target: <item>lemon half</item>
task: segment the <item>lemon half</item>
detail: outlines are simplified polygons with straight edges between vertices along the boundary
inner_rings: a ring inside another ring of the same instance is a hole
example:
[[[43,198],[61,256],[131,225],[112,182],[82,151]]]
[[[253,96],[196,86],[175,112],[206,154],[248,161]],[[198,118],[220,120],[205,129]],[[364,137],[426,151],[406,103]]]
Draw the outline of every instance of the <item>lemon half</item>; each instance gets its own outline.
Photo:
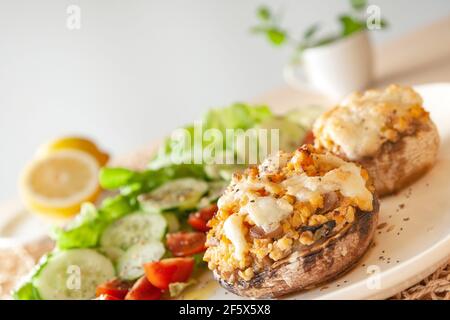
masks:
[[[104,166],[108,162],[109,158],[108,154],[100,150],[96,144],[92,141],[86,138],[75,136],[69,136],[56,139],[47,143],[40,147],[37,153],[37,157],[45,157],[50,154],[64,150],[73,149],[86,152],[95,158],[98,162],[100,166]]]
[[[20,183],[20,187],[23,198],[29,209],[36,212],[61,216],[69,216],[79,212],[81,204],[86,201],[94,201],[100,193],[98,182],[99,163],[95,157],[83,151],[68,149],[47,154],[45,157],[37,158],[30,163],[25,169],[22,175]]]

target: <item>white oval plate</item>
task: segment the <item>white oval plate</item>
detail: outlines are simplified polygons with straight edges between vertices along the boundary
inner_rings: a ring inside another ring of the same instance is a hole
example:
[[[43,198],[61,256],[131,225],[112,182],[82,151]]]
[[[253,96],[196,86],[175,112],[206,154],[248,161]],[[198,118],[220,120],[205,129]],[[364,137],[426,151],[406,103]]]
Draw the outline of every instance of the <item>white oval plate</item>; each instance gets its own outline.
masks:
[[[382,299],[387,298],[411,286],[433,272],[450,258],[450,88],[450,84],[429,84],[416,87],[424,99],[425,107],[430,113],[432,118],[436,123],[441,137],[441,144],[437,165],[421,179],[411,186],[398,194],[382,200],[380,212],[379,228],[376,233],[374,245],[351,271],[334,281],[317,288],[288,296],[287,299]],[[25,213],[20,207],[16,207],[12,212],[3,214],[17,217],[18,221],[0,227],[0,237],[7,236],[22,239],[30,239],[30,229],[34,237],[48,230],[48,224]],[[184,298],[197,299],[236,299],[240,298],[217,286],[208,272],[199,284],[187,292]]]

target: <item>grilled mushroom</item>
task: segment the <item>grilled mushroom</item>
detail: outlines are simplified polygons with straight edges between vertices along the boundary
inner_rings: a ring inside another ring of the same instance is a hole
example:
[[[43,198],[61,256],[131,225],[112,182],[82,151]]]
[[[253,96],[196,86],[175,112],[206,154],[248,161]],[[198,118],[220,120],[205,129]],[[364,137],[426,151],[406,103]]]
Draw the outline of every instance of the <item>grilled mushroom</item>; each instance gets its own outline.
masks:
[[[378,202],[366,171],[358,165],[343,160],[331,154],[319,152],[311,146],[305,145],[293,153],[282,153],[277,156],[289,159],[280,163],[276,171],[278,183],[274,183],[271,177],[275,171],[268,172],[263,164],[258,168],[252,168],[233,178],[232,185],[218,201],[219,210],[210,223],[212,227],[208,234],[208,239],[217,239],[215,243],[207,241],[207,250],[204,257],[215,277],[224,288],[239,295],[257,298],[269,298],[276,297],[315,286],[339,276],[353,266],[367,250],[372,240],[377,225],[378,213]]]
[[[422,98],[411,88],[392,85],[383,90],[370,90],[363,93],[356,93],[350,96],[339,105],[319,117],[314,125],[315,145],[330,151],[345,159],[358,162],[366,168],[373,179],[375,187],[379,196],[384,196],[402,189],[419,178],[435,164],[440,141],[438,132],[428,113],[424,110]]]

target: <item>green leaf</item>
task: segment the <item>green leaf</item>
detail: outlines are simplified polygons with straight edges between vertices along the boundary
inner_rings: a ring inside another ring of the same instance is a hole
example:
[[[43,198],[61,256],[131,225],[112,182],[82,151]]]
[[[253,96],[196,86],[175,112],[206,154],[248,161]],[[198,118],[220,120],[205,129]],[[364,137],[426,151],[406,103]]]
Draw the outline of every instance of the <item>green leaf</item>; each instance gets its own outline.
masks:
[[[63,228],[61,227],[57,227],[53,229],[53,237],[56,242],[56,246],[61,249],[95,247],[97,244],[99,235],[103,226],[100,222],[98,212],[94,205],[87,203],[83,205],[79,214]]]
[[[134,212],[138,209],[137,201],[132,197],[121,195],[119,195],[114,197],[110,197],[104,200],[99,210],[98,216],[100,220],[106,223],[110,223],[122,217],[127,214]]]
[[[367,1],[365,0],[350,0],[351,5],[354,10],[359,11],[363,10],[367,5]]]
[[[313,47],[317,47],[326,45],[338,40],[339,39],[342,37],[334,35],[330,35],[325,37],[324,37],[316,42],[313,46]]]
[[[267,30],[266,35],[268,39],[273,45],[278,46],[279,46],[286,42],[287,37],[286,33],[282,30],[275,27],[274,27]]]
[[[262,6],[258,8],[257,12],[257,16],[260,20],[265,21],[269,21],[271,18],[271,13],[269,8],[265,6]]]
[[[40,300],[39,294],[37,290],[34,286],[31,281],[30,282],[26,282],[24,283],[19,287],[15,290],[13,291],[12,295],[15,300]]]
[[[303,36],[304,41],[306,41],[310,40],[319,29],[319,25],[317,24],[313,24],[315,25],[310,26],[305,32]]]
[[[47,264],[49,258],[50,258],[52,254],[51,252],[41,257],[39,261],[33,268],[26,278],[25,277],[12,292],[12,297],[17,300],[41,300],[39,293],[35,286],[33,285],[33,281],[40,273]]]
[[[382,29],[388,28],[389,27],[389,23],[384,19],[381,19],[380,21],[380,25]]]
[[[198,253],[191,256],[193,257],[195,261],[195,265],[194,265],[196,270],[201,269],[203,269],[207,267],[207,263],[203,260],[204,253]]]
[[[349,15],[342,15],[338,18],[341,24],[342,31],[342,36],[345,37],[357,32],[364,30],[366,26],[365,23],[357,19],[356,19]]]
[[[105,189],[116,189],[121,187],[129,183],[132,179],[136,177],[136,173],[130,170],[122,168],[110,168],[106,167],[101,169],[99,176],[99,181],[101,186]]]
[[[219,130],[224,138],[221,146],[213,149],[217,151],[227,152],[226,148],[231,146],[226,146],[226,129],[241,129],[246,130],[251,128],[262,121],[273,115],[267,106],[253,106],[242,103],[236,103],[228,107],[222,108],[210,109],[205,115],[199,129],[206,130],[211,129],[215,129]],[[158,151],[155,157],[150,161],[149,168],[153,170],[169,167],[173,168],[180,172],[188,170],[190,174],[194,174],[197,176],[205,176],[203,164],[193,165],[189,165],[187,169],[181,165],[175,165],[172,160],[174,155],[181,159],[194,160],[191,150],[197,149],[202,151],[207,146],[213,145],[219,142],[207,140],[204,136],[198,141],[194,139],[189,139],[183,142],[175,148],[176,142],[172,137],[168,137]],[[166,176],[169,172],[149,172],[148,174],[157,176],[153,180],[167,179]],[[194,137],[194,126],[192,125],[184,128],[191,137]],[[185,151],[185,153],[179,154],[180,149]],[[150,181],[146,177],[145,181]]]
[[[89,203],[83,204],[80,213],[70,222],[64,228],[56,227],[53,231],[53,238],[55,239],[57,248],[61,249],[84,248],[91,248],[97,246],[102,232],[112,222],[126,215],[136,211],[139,207],[135,198],[121,195],[105,199],[99,209],[96,209],[94,205]]]

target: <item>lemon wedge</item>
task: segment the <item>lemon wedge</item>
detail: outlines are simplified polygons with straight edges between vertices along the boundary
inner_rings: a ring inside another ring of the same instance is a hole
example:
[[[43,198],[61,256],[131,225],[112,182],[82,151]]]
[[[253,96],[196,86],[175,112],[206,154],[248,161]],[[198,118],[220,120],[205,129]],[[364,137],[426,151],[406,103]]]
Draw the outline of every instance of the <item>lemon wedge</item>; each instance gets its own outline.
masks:
[[[66,149],[48,154],[44,157],[40,157],[33,160],[24,170],[20,182],[20,188],[22,196],[28,208],[35,212],[59,216],[70,216],[79,212],[81,204],[86,201],[95,201],[101,191],[98,184],[98,174],[100,166],[98,160],[93,156],[83,151],[72,149]]]
[[[104,166],[108,162],[109,158],[108,154],[100,150],[94,142],[86,138],[74,136],[65,137],[56,139],[47,143],[40,147],[37,153],[37,157],[44,157],[48,155],[58,151],[72,149],[86,152],[95,158],[98,162],[100,166]]]

